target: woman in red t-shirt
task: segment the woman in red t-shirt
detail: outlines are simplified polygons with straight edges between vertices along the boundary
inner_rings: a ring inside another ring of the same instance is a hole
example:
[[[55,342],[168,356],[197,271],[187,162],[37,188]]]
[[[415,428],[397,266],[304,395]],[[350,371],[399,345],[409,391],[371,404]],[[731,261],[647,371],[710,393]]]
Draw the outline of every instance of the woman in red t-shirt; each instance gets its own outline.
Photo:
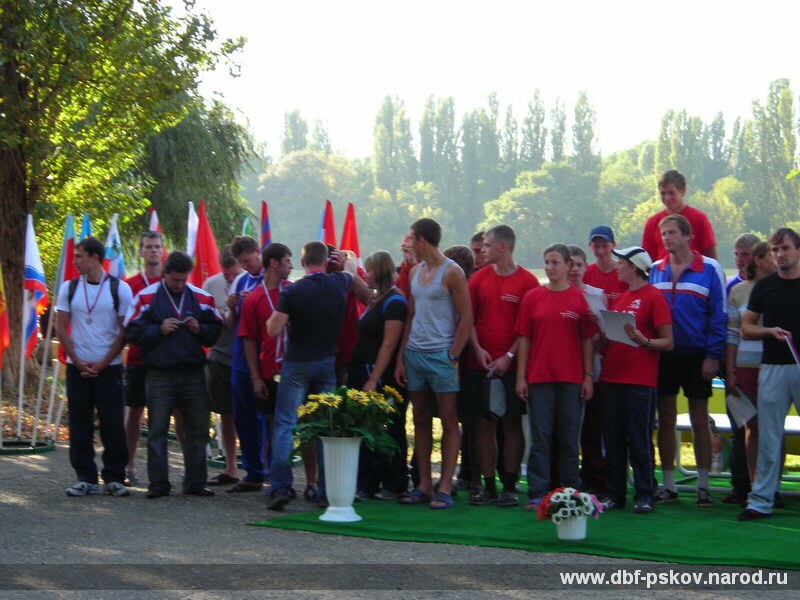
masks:
[[[554,438],[558,451],[559,486],[579,487],[578,451],[583,403],[591,399],[593,392],[593,336],[597,331],[583,292],[570,284],[569,275],[574,262],[566,245],[556,243],[544,251],[545,272],[549,280],[548,284],[530,290],[524,297],[519,312],[516,329],[519,338],[516,394],[527,400],[532,440],[527,472],[529,501],[525,509],[535,510],[550,486],[551,443]]]
[[[627,325],[624,330],[631,342],[608,341],[599,382],[600,392],[605,401],[604,428],[603,432],[608,470],[608,494],[603,503],[608,508],[623,508],[625,504],[629,457],[634,477],[634,513],[650,513],[653,509],[653,496],[655,484],[653,477],[652,421],[657,383],[660,351],[667,351],[673,348],[672,318],[669,306],[660,291],[648,283],[648,273],[653,263],[649,254],[640,246],[612,252],[618,257],[617,270],[620,281],[628,285],[628,289],[621,294],[615,303],[615,310],[633,315],[635,326]]]

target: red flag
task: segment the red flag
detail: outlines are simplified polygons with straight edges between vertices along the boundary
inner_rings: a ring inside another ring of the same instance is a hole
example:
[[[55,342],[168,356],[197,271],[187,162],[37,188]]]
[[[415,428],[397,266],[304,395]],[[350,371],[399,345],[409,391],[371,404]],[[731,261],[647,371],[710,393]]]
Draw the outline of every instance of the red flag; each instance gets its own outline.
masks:
[[[200,200],[198,215],[198,225],[194,256],[194,268],[189,277],[189,282],[200,288],[204,281],[209,277],[221,272],[221,268],[219,262],[219,255],[217,245],[207,217],[204,200]]]
[[[268,205],[265,201],[261,201],[261,222],[260,241],[262,250],[271,243],[271,231],[269,219]]]
[[[0,267],[0,370],[2,367],[2,362],[3,354],[10,344],[10,328],[8,311],[3,279],[2,270]]]
[[[318,240],[326,244],[336,247],[336,239],[334,217],[332,205],[330,201],[326,199],[324,211],[323,211],[318,234]]]
[[[154,207],[150,207],[150,213],[149,230],[156,232],[162,235],[162,263],[167,259],[168,253],[166,242],[163,237],[163,233],[161,228],[159,219],[156,211]]]
[[[351,250],[355,255],[359,266],[361,263],[361,257],[357,229],[356,217],[354,207],[352,203],[348,203],[341,239],[340,250]]]

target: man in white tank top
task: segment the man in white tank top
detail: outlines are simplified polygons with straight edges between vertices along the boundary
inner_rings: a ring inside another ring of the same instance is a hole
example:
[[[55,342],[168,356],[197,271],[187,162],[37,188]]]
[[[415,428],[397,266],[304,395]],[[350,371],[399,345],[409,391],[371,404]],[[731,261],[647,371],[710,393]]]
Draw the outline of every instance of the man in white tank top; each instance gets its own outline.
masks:
[[[419,264],[410,272],[411,294],[409,301],[409,310],[401,346],[404,350],[398,357],[395,375],[397,381],[406,386],[413,406],[416,451],[420,478],[419,487],[401,500],[402,504],[416,504],[430,502],[431,509],[443,509],[452,507],[452,481],[460,445],[456,400],[456,395],[459,390],[458,359],[469,338],[473,320],[467,282],[463,270],[440,251],[441,227],[431,219],[420,219],[411,226],[410,236]],[[431,468],[432,432],[432,416],[431,407],[435,396],[443,429],[441,478],[438,492],[433,496]]]

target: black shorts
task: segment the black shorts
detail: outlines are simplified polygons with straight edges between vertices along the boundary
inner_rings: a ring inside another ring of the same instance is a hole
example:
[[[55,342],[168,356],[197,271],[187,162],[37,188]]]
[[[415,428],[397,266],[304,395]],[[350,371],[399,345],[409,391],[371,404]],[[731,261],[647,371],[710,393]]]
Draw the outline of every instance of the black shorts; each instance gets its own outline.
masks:
[[[462,366],[460,382],[461,390],[458,394],[458,411],[459,421],[468,425],[473,424],[478,417],[497,420],[489,411],[489,398],[484,386],[487,375],[483,372]],[[515,388],[516,380],[516,371],[509,371],[501,378],[505,387],[506,405],[505,417],[520,417],[526,413],[526,404],[517,396]]]
[[[208,361],[205,368],[206,386],[208,393],[209,411],[218,414],[232,414],[232,408],[231,367],[220,362],[216,361]]]
[[[662,353],[660,358],[658,384],[658,396],[676,396],[682,387],[685,397],[695,399],[710,398],[712,394],[712,382],[705,380],[702,376],[702,365],[707,356],[705,352],[676,355],[669,353]]]
[[[146,388],[145,383],[147,367],[143,365],[129,365],[124,367],[124,400],[125,406],[133,408],[144,408],[146,405]]]

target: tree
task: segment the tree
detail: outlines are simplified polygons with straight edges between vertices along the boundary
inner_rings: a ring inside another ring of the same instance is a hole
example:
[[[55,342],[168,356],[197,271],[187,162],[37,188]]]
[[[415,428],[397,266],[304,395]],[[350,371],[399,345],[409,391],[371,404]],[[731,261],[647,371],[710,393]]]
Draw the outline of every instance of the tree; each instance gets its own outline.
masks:
[[[412,183],[416,180],[416,161],[410,128],[410,120],[406,117],[404,104],[400,99],[387,96],[376,118],[374,133],[373,168],[376,186],[386,190],[394,197],[401,186]]]
[[[309,148],[313,151],[322,153],[327,155],[333,152],[328,131],[322,120],[316,119],[314,125],[311,142]]]
[[[242,220],[251,213],[244,198],[240,196],[238,180],[249,169],[249,162],[256,157],[252,139],[246,129],[236,121],[232,112],[219,101],[213,101],[207,107],[199,97],[186,102],[190,111],[179,123],[158,133],[148,142],[142,177],[154,182],[149,199],[158,212],[161,225],[173,247],[183,247],[186,235],[186,201],[205,199],[209,218],[218,242],[225,243],[240,233]]]
[[[543,102],[537,89],[534,93],[533,101],[528,104],[528,111],[523,123],[522,136],[519,161],[521,170],[537,170],[544,164],[547,136],[547,129],[545,125],[546,114]]]
[[[57,3],[44,0],[5,2],[0,14],[0,87],[3,91],[3,106],[0,124],[0,251],[15,339],[18,335],[25,214],[35,212],[46,217],[89,208],[96,202],[110,210],[127,208],[132,214],[145,208],[132,202],[141,198],[141,189],[113,188],[111,181],[134,167],[149,136],[175,123],[185,114],[185,91],[194,89],[201,71],[213,67],[242,43],[227,41],[217,48],[211,20],[188,6],[182,17],[174,16],[169,6],[156,1],[136,3],[125,0],[63,0]]]
[[[587,91],[581,91],[575,106],[575,117],[573,127],[573,161],[579,172],[587,172],[595,170],[599,163],[599,158],[594,151],[596,116],[595,112],[589,102]]]
[[[308,145],[308,126],[305,120],[301,116],[298,110],[288,112],[284,114],[284,128],[281,140],[281,157],[285,156],[290,153],[295,151],[304,150]]]
[[[513,108],[509,105],[506,112],[505,122],[501,134],[501,168],[502,174],[501,185],[505,190],[512,185],[519,168],[519,153],[518,124],[513,112]]]
[[[555,163],[560,162],[564,157],[565,149],[566,115],[564,111],[564,104],[557,98],[550,115],[551,129],[551,160]]]
[[[424,182],[433,182],[435,179],[435,169],[434,165],[435,157],[436,119],[436,104],[433,96],[429,96],[425,104],[419,130],[420,136],[420,159],[419,163],[420,171],[420,180]]]

